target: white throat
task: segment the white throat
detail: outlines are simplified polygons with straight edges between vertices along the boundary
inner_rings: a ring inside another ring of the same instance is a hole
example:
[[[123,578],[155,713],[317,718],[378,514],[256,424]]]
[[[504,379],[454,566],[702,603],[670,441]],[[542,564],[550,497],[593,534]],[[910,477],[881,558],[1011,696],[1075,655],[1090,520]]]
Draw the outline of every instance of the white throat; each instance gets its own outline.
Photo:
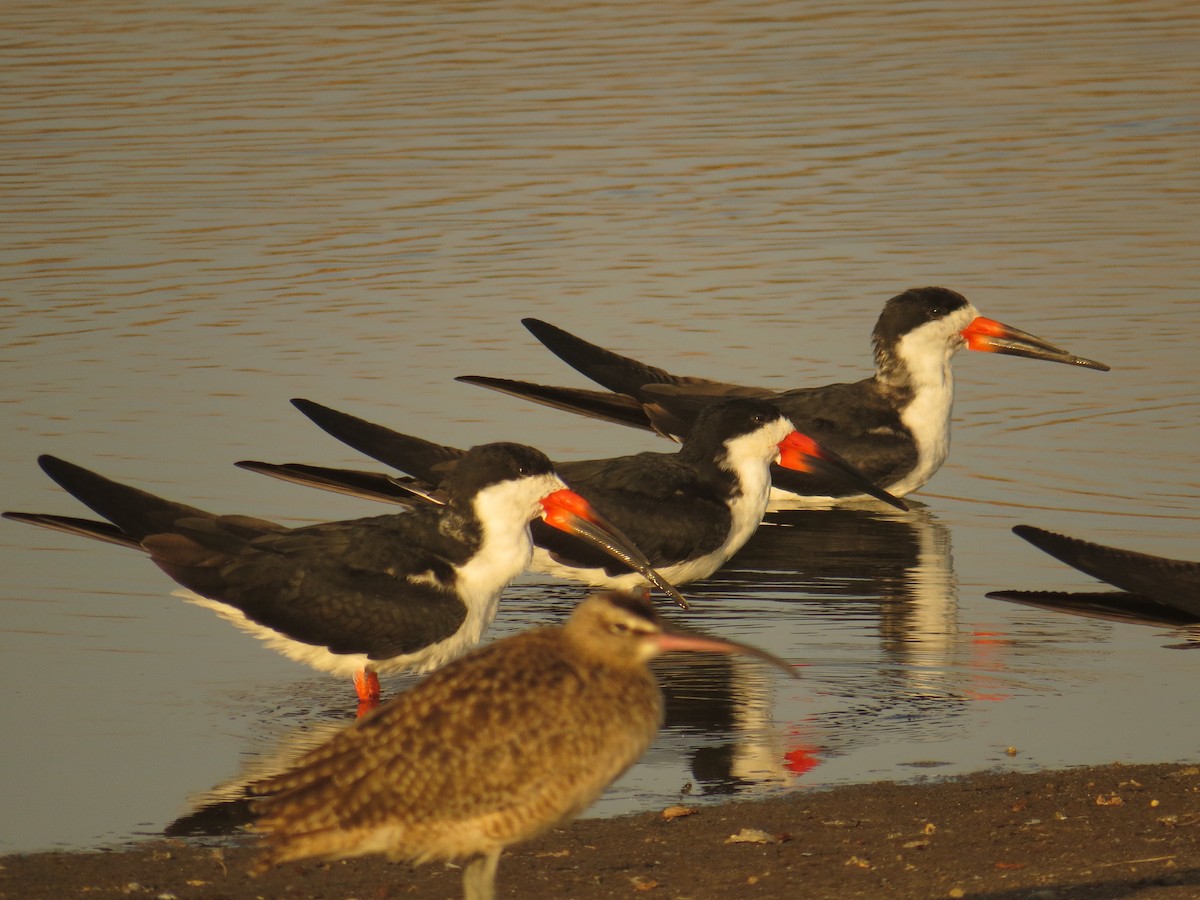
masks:
[[[892,493],[903,496],[922,487],[945,461],[949,452],[954,383],[951,361],[955,353],[966,344],[960,333],[979,314],[971,304],[947,317],[927,323],[904,336],[894,350],[899,364],[887,380],[905,386],[913,392],[913,398],[901,413],[901,420],[913,436],[918,456],[917,465],[900,481],[887,487]]]
[[[540,478],[501,482],[477,493],[474,502],[474,512],[481,525],[482,535],[481,545],[473,558],[455,571],[460,595],[467,607],[467,617],[459,633],[477,641],[495,617],[500,595],[509,584],[528,567],[533,551],[529,522],[540,513],[539,499],[549,492],[566,486],[556,475],[548,474]]]
[[[726,442],[726,455],[721,466],[734,474],[740,491],[731,501],[730,508],[732,520],[729,535],[722,548],[728,558],[748,540],[759,526],[765,513],[771,489],[770,465],[779,458],[778,444],[795,429],[789,420],[781,418],[770,426],[738,437]]]

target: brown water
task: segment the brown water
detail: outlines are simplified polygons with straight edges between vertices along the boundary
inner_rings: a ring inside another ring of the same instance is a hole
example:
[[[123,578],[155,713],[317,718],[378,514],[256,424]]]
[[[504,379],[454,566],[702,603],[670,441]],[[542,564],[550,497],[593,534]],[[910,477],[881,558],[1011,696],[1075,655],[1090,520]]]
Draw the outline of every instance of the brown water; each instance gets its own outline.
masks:
[[[8,4],[3,35],[0,280],[4,426],[2,508],[76,514],[80,508],[37,471],[34,456],[48,451],[185,502],[297,522],[379,513],[380,508],[271,482],[229,467],[243,457],[363,466],[362,458],[317,432],[285,402],[301,395],[449,444],[520,438],[562,458],[664,448],[646,435],[565,416],[450,381],[465,372],[582,384],[518,325],[532,314],[669,369],[782,388],[861,377],[868,370],[868,332],[884,300],[907,286],[936,283],[962,290],[987,314],[1113,365],[1107,374],[971,353],[959,358],[954,452],[909,518],[867,511],[794,513],[760,534],[726,572],[696,589],[698,622],[808,664],[794,685],[759,671],[710,666],[669,672],[671,723],[649,756],[597,805],[600,814],[672,803],[690,782],[693,797],[987,768],[1196,758],[1193,654],[1163,650],[1181,639],[1150,629],[1069,619],[984,599],[991,588],[1085,589],[1091,583],[1010,535],[1020,521],[1168,556],[1198,559],[1197,361],[1198,22],[1193,3],[858,3],[570,4]],[[346,720],[346,686],[291,664],[172,596],[165,576],[132,554],[7,523],[0,530],[2,703],[0,850],[92,846],[161,831],[197,794],[266,762],[276,745]],[[494,634],[561,617],[581,591],[527,575],[510,593]]]

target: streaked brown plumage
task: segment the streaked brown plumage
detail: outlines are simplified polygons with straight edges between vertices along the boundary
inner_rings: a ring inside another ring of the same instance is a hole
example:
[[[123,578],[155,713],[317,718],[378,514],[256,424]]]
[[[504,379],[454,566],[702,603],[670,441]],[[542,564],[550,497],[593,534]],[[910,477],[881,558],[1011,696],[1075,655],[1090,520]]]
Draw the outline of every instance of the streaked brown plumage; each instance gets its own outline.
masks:
[[[260,867],[308,857],[334,858],[378,853],[417,864],[435,859],[470,860],[463,874],[467,898],[492,898],[498,857],[505,847],[533,837],[579,814],[648,748],[663,720],[662,694],[646,663],[656,655],[678,649],[755,654],[791,672],[787,664],[752,647],[665,629],[646,596],[604,592],[584,600],[565,624],[535,629],[479,648],[440,670],[304,757],[290,770],[254,785],[259,830],[266,832],[268,845]]]

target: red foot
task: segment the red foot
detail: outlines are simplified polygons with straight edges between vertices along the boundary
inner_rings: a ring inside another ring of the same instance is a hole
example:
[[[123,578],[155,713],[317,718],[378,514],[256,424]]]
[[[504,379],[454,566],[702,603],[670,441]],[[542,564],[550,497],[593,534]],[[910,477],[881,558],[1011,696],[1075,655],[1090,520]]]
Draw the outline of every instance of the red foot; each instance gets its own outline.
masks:
[[[377,674],[374,670],[365,669],[355,673],[354,682],[358,699],[362,702],[378,703],[381,695],[381,689]]]

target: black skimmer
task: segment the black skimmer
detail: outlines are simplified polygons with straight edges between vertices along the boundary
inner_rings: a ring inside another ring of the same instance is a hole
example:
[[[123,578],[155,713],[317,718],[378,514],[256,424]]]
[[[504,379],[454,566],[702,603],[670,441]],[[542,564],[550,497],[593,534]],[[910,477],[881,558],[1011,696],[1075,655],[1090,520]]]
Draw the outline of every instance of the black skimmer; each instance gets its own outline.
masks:
[[[1013,532],[1053,557],[1082,572],[1120,589],[1116,591],[1090,592],[1059,592],[1010,590],[989,592],[986,596],[1069,613],[1132,623],[1175,626],[1200,625],[1200,563],[1166,558],[1102,545],[1026,525],[1017,525]]]
[[[948,452],[953,391],[952,356],[962,348],[1036,358],[1106,371],[1109,366],[1076,356],[1040,338],[982,316],[962,295],[941,287],[906,290],[886,303],[873,332],[876,374],[858,382],[779,391],[674,375],[596,346],[543,321],[526,317],[522,323],[549,349],[569,365],[613,393],[556,387],[482,376],[463,376],[458,379],[564,410],[657,432],[677,440],[686,434],[699,408],[716,397],[753,396],[775,402],[798,428],[854,466],[872,483],[901,498],[923,486],[944,462]],[[810,497],[842,498],[855,492],[814,475],[802,489],[777,485],[782,492]]]
[[[763,519],[771,486],[771,465],[778,460],[780,484],[791,474],[819,471],[904,506],[865,481],[847,465],[795,431],[791,422],[771,403],[754,399],[723,400],[702,411],[678,453],[645,453],[617,458],[555,462],[555,467],[564,480],[639,548],[657,571],[676,585],[709,577],[746,543]],[[400,433],[307,400],[293,400],[294,404],[325,431],[369,456],[418,480],[405,482],[382,475],[293,464],[277,465],[253,461],[238,462],[238,466],[289,480],[370,497],[408,503],[417,498],[435,501],[443,483],[463,458],[463,451]],[[593,585],[629,590],[644,577],[566,534],[534,523],[535,550],[531,569]]]
[[[265,851],[255,871],[294,860],[383,854],[418,864],[435,860],[465,860],[463,883],[467,900],[493,899],[497,864],[503,849],[566,823],[584,810],[650,746],[663,720],[663,696],[646,663],[660,654],[681,651],[744,654],[762,659],[796,676],[790,665],[754,647],[666,628],[643,595],[599,594],[582,602],[564,625],[534,629],[481,647],[438,671],[300,759],[292,769],[255,784],[257,829],[265,834]]]
[[[188,600],[211,609],[289,657],[335,675],[353,675],[360,700],[371,704],[379,699],[378,674],[404,670],[422,672],[436,668],[478,643],[496,614],[501,591],[528,566],[532,550],[530,521],[537,518],[591,541],[623,559],[685,606],[683,598],[649,567],[641,553],[564,483],[542,452],[521,445],[498,443],[471,448],[444,484],[446,504],[404,513],[290,528],[247,516],[216,515],[129,487],[52,456],[38,458],[44,472],[108,522],[53,515],[7,512],[3,517],[145,551],[164,572],[189,591]]]

